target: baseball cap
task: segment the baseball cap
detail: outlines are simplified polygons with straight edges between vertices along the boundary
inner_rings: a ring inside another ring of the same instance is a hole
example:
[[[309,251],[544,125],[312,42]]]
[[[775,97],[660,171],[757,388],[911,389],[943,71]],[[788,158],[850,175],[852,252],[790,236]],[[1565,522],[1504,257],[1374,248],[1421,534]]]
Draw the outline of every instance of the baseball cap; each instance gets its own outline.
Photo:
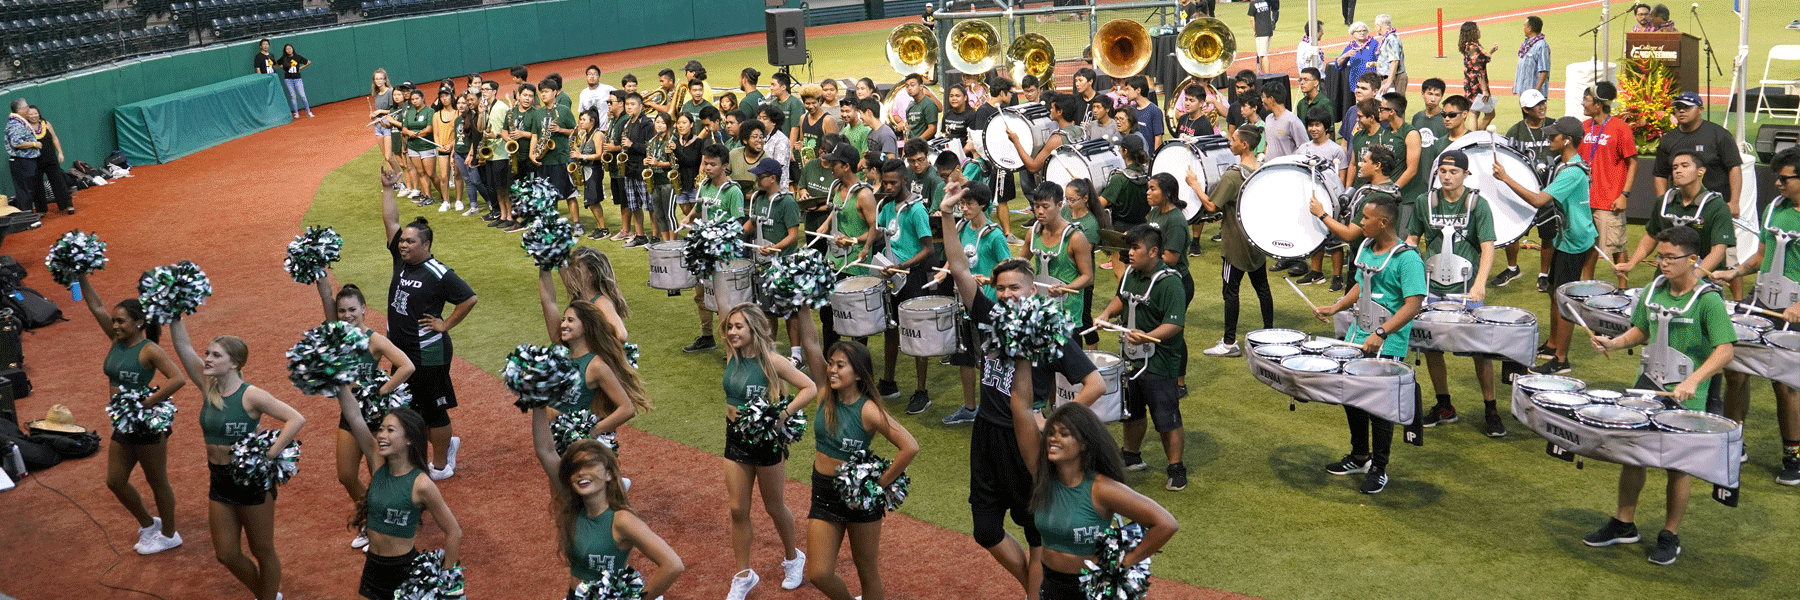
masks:
[[[1689,91],[1677,95],[1673,101],[1673,105],[1684,107],[1694,107],[1703,106],[1704,102],[1696,92]]]
[[[754,176],[775,175],[779,175],[782,170],[781,164],[776,159],[765,157],[760,160],[757,164],[750,168],[749,172]]]
[[[852,145],[845,143],[841,143],[833,147],[832,151],[820,157],[820,161],[827,161],[842,164],[854,164],[858,162],[859,157],[855,149]]]
[[[1520,95],[1520,103],[1522,107],[1534,107],[1544,103],[1548,100],[1543,93],[1535,89],[1528,89]]]
[[[1469,167],[1469,160],[1467,154],[1460,150],[1451,150],[1440,155],[1438,162],[1439,166],[1449,165],[1467,171]]]
[[[1581,121],[1575,117],[1565,116],[1556,120],[1551,127],[1553,133],[1559,134],[1572,139],[1579,140],[1583,137],[1584,133],[1583,127]]]

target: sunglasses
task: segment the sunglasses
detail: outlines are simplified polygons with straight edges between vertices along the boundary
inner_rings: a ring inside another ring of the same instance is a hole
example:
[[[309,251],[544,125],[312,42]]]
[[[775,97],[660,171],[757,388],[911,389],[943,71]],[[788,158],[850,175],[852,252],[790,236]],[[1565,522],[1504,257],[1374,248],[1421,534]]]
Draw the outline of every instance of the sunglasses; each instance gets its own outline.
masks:
[[[1452,112],[1446,111],[1442,113],[1443,118],[1450,119],[1457,118],[1463,115],[1463,112]]]
[[[1378,109],[1378,112],[1394,112],[1392,108],[1387,107],[1383,106]]]

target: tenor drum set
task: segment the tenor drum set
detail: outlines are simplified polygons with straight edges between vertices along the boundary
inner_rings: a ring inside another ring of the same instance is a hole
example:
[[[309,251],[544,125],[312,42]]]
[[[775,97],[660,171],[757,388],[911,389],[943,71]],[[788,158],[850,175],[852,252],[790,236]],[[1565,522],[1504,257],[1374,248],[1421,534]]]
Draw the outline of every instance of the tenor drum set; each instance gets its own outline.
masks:
[[[1417,417],[1416,384],[1413,368],[1401,361],[1363,356],[1360,346],[1328,338],[1314,338],[1301,331],[1286,329],[1264,329],[1250,332],[1244,337],[1250,352],[1244,353],[1252,376],[1275,390],[1300,401],[1356,406],[1386,421],[1409,425]]]
[[[1800,387],[1800,349],[1800,332],[1784,328],[1785,324],[1765,315],[1751,314],[1733,314],[1732,319],[1738,342],[1734,344],[1733,361],[1726,366],[1727,370],[1750,374],[1795,387]],[[1728,310],[1737,313],[1750,309],[1738,303],[1727,301]]]
[[[1565,319],[1586,325],[1594,334],[1616,337],[1631,329],[1630,314],[1640,289],[1619,290],[1613,283],[1597,280],[1583,280],[1563,284],[1555,290],[1557,310]]]
[[[1740,424],[1721,416],[1669,406],[1656,390],[1590,390],[1583,381],[1567,377],[1528,374],[1514,380],[1511,405],[1513,416],[1549,441],[1554,447],[1581,456],[1625,465],[1681,471],[1726,488],[1737,488],[1743,435]]]
[[[1331,166],[1311,156],[1295,154],[1269,160],[1246,180],[1241,191],[1241,197],[1256,198],[1258,209],[1238,211],[1238,218],[1246,236],[1253,245],[1271,256],[1289,259],[1306,258],[1329,238],[1330,232],[1322,221],[1311,217],[1309,205],[1312,199],[1318,199],[1329,213],[1336,214],[1344,188]]]
[[[1065,186],[1075,179],[1087,179],[1097,190],[1105,185],[1111,174],[1125,168],[1125,163],[1111,142],[1101,139],[1092,139],[1059,146],[1050,158],[1045,172],[1047,180],[1060,186]]]

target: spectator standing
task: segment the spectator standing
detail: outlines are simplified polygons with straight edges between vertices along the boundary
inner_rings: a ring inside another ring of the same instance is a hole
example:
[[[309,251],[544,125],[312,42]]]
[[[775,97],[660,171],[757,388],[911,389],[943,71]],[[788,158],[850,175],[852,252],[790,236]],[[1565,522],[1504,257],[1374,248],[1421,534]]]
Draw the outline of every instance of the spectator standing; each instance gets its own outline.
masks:
[[[1279,0],[1251,0],[1247,9],[1247,13],[1253,20],[1258,70],[1263,71],[1267,70],[1266,59],[1269,54],[1271,39],[1274,32],[1279,15]]]
[[[1624,260],[1626,229],[1624,213],[1631,184],[1637,174],[1636,147],[1633,131],[1623,120],[1614,118],[1612,104],[1618,93],[1613,83],[1602,81],[1584,91],[1582,105],[1586,119],[1583,124],[1584,135],[1580,149],[1592,172],[1589,199],[1598,236],[1597,249],[1615,263]],[[1589,260],[1583,279],[1591,279],[1594,262]]]
[[[1353,38],[1347,45],[1336,61],[1339,71],[1347,82],[1358,82],[1364,73],[1376,66],[1380,49],[1378,40],[1370,36],[1370,30],[1367,24],[1359,21],[1350,26],[1349,31]]]
[[[1421,84],[1421,95],[1425,106],[1422,110],[1414,113],[1410,119],[1410,123],[1420,134],[1422,148],[1443,148],[1439,142],[1447,137],[1447,131],[1441,105],[1446,89],[1445,82],[1435,77],[1424,80]],[[1433,151],[1422,155],[1435,164],[1437,152]]]
[[[1498,48],[1497,44],[1485,52],[1481,46],[1479,26],[1473,21],[1463,23],[1459,35],[1459,48],[1464,58],[1464,95],[1470,99],[1472,111],[1480,115],[1472,125],[1471,129],[1484,129],[1492,122],[1496,109],[1496,102],[1492,95],[1488,75],[1488,65]],[[1544,49],[1546,69],[1548,64],[1548,46],[1540,44]],[[1524,80],[1520,80],[1514,84],[1517,92]],[[1539,95],[1547,97],[1546,91],[1538,90]],[[1521,73],[1526,68],[1522,60]]]
[[[1353,24],[1356,4],[1356,0],[1341,0],[1341,13],[1346,26]]]
[[[1375,18],[1375,35],[1380,39],[1378,57],[1376,68],[1378,73],[1384,77],[1383,91],[1396,91],[1403,94],[1407,92],[1408,79],[1405,63],[1405,53],[1399,33],[1392,23],[1391,15],[1383,13]]]
[[[1723,195],[1729,206],[1731,215],[1738,215],[1743,173],[1743,162],[1734,136],[1722,126],[1704,119],[1704,101],[1696,92],[1682,92],[1673,102],[1676,127],[1665,132],[1659,143],[1653,168],[1655,190],[1659,199],[1670,187],[1672,157],[1683,151],[1693,151],[1702,169],[1701,185],[1705,189]],[[1735,247],[1728,247],[1724,263],[1734,266],[1739,262]],[[1733,280],[1730,285],[1733,299],[1743,297],[1741,280]]]
[[[76,214],[73,206],[71,185],[63,166],[64,159],[59,136],[50,123],[42,118],[38,107],[29,105],[26,115],[27,121],[33,128],[34,137],[42,144],[38,160],[38,170],[47,179],[54,200],[65,214]],[[34,208],[38,213],[47,212],[49,202],[53,198],[37,198]]]
[[[309,118],[314,116],[307,99],[301,71],[311,65],[310,61],[301,55],[297,54],[292,44],[284,44],[283,55],[275,60],[275,66],[282,73],[284,86],[286,90],[293,118],[298,118],[300,111],[304,110]]]
[[[36,197],[42,193],[43,185],[39,178],[38,159],[44,144],[36,138],[33,129],[25,117],[29,104],[25,98],[16,98],[11,102],[6,129],[6,138],[10,172],[14,186],[12,205],[22,211],[33,211],[35,206],[44,201]]]
[[[607,102],[615,88],[601,82],[602,70],[596,65],[588,65],[585,70],[585,80],[586,86],[579,92],[578,107],[578,112],[585,113],[590,112],[596,115],[596,131],[605,130],[610,126],[610,112]]]
[[[270,47],[270,41],[265,38],[259,41],[258,50],[257,54],[253,58],[253,71],[258,74],[271,74],[275,73],[275,56],[271,54]]]
[[[1552,64],[1549,44],[1542,32],[1543,22],[1541,18],[1536,16],[1528,16],[1523,27],[1524,40],[1518,51],[1519,60],[1514,80],[1513,90],[1515,94],[1520,94],[1529,89],[1534,89],[1548,97],[1548,81]],[[1478,124],[1485,128],[1486,121]]]
[[[1321,37],[1324,25],[1319,21],[1314,21],[1312,27],[1301,39],[1295,50],[1296,62],[1296,68],[1302,70],[1309,69],[1322,70],[1326,64],[1323,49],[1313,41]]]

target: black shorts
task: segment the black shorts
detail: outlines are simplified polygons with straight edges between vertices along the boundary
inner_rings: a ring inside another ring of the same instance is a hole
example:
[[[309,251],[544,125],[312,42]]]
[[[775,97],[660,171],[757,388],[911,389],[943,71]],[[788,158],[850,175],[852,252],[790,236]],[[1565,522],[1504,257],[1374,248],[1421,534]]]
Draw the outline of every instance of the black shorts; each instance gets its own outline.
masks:
[[[1592,249],[1579,254],[1570,254],[1558,250],[1554,250],[1548,275],[1550,289],[1554,290],[1563,284],[1581,280],[1583,268]]]
[[[978,417],[971,432],[969,457],[970,473],[968,501],[973,515],[998,516],[1011,510],[1014,521],[1024,528],[1028,539],[1035,545],[1039,537],[1029,509],[1033,483],[1033,479],[1019,452],[1014,431]]]
[[[593,207],[598,205],[606,199],[605,187],[602,174],[602,169],[595,167],[583,167],[588,169],[589,175],[585,178],[583,187],[584,207]]]
[[[742,464],[759,467],[773,466],[782,463],[788,456],[788,447],[779,444],[767,445],[753,443],[743,439],[736,431],[727,418],[725,446],[723,456],[729,460]]]
[[[814,471],[812,475],[812,484],[811,503],[807,518],[835,523],[866,523],[881,521],[885,515],[885,508],[879,508],[869,511],[860,511],[853,509],[846,504],[834,484],[835,477]]]
[[[411,565],[418,552],[416,548],[400,556],[388,557],[379,556],[372,552],[365,552],[365,562],[360,580],[359,593],[364,598],[384,599],[393,598],[395,589],[405,582],[410,574]]]
[[[1180,393],[1175,379],[1159,376],[1146,372],[1128,381],[1124,389],[1126,405],[1126,409],[1129,414],[1124,420],[1129,422],[1143,419],[1149,417],[1153,419],[1156,431],[1161,434],[1183,427],[1180,409]]]
[[[612,174],[607,177],[610,190],[611,198],[615,205],[622,206],[625,204],[626,197],[624,189],[624,178],[622,175]]]
[[[1080,328],[1087,333],[1081,335],[1081,343],[1088,346],[1093,346],[1099,343],[1099,335],[1098,330],[1094,328],[1093,305],[1094,291],[1093,286],[1090,285],[1082,290],[1082,303]]]
[[[164,442],[172,432],[142,433],[123,433],[115,429],[108,438],[113,441],[122,444],[137,446],[143,446],[159,444]]]
[[[935,274],[933,261],[927,260],[909,269],[906,284],[895,292],[887,307],[887,314],[890,323],[898,323],[898,307],[907,300],[933,295],[923,287]]]
[[[209,463],[210,479],[208,496],[210,500],[231,506],[252,506],[262,504],[266,501],[274,499],[277,495],[276,490],[264,490],[258,487],[241,485],[235,482],[232,476],[232,467],[229,465]]]
[[[1042,570],[1042,583],[1040,589],[1039,600],[1085,600],[1088,596],[1083,592],[1080,575],[1056,571],[1045,566]]]
[[[959,350],[949,356],[949,362],[952,366],[979,368],[982,351],[976,336],[977,326],[966,314],[959,319],[958,330]]]
[[[450,365],[418,365],[413,375],[408,380],[414,396],[410,406],[423,417],[426,425],[433,428],[450,426],[451,421],[447,410],[458,406],[454,386],[450,376]]]
[[[539,175],[546,178],[558,193],[557,199],[560,200],[578,197],[565,164],[545,164],[538,167]]]

